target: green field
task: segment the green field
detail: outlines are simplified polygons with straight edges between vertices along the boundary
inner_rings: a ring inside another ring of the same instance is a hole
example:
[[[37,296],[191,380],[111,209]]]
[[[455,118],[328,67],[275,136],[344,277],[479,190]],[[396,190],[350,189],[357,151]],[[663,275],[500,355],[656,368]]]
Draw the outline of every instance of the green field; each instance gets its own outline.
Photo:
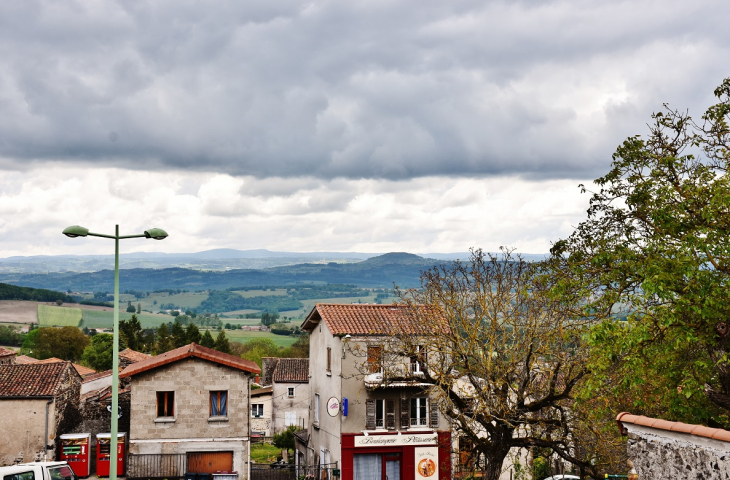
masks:
[[[277,335],[270,332],[249,331],[235,330],[226,330],[225,333],[229,340],[241,343],[244,343],[255,338],[266,338],[270,339],[279,347],[286,347],[290,346],[296,342],[297,338],[296,336],[289,336]],[[218,332],[211,331],[211,335],[215,338]]]
[[[85,327],[97,329],[113,327],[113,311],[93,310],[83,310],[83,318]],[[174,321],[174,317],[167,315],[160,315],[144,313],[137,315],[143,328],[156,328],[163,323]],[[132,314],[125,311],[120,307],[120,321],[130,319]]]
[[[39,304],[37,310],[37,314],[39,325],[43,327],[60,326],[70,326],[77,327],[82,317],[82,310],[79,308],[71,308]]]

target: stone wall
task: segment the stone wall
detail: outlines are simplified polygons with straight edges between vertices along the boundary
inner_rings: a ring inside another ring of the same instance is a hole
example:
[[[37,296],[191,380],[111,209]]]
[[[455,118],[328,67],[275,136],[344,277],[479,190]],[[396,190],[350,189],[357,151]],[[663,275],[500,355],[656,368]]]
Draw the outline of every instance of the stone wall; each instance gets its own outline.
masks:
[[[653,428],[629,423],[623,423],[628,435],[627,452],[641,480],[691,479],[704,480],[730,480],[730,443],[705,437]]]
[[[82,404],[81,408],[82,420],[82,424],[77,427],[75,432],[70,433],[90,433],[92,436],[92,444],[95,444],[96,435],[100,433],[109,433],[111,428],[111,414],[108,408],[111,404],[111,396],[102,399],[100,394],[88,398]],[[118,432],[129,432],[130,424],[130,391],[119,393],[119,405],[121,408],[122,415],[118,420]],[[101,393],[109,391],[105,389]]]

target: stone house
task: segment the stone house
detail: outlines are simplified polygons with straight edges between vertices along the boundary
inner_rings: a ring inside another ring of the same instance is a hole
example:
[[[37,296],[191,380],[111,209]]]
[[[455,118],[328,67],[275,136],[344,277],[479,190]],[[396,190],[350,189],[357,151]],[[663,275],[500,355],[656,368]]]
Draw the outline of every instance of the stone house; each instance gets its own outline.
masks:
[[[307,430],[296,435],[296,461],[298,465],[329,465],[341,469],[341,480],[351,480],[364,472],[368,473],[368,478],[409,478],[434,480],[451,478],[451,435],[449,422],[432,406],[424,385],[417,382],[398,382],[383,378],[383,345],[390,336],[388,325],[406,325],[409,320],[403,309],[390,305],[351,305],[317,304],[304,320],[301,328],[310,333],[310,409]],[[414,368],[411,359],[403,358],[402,368]]]
[[[168,470],[148,471],[143,476],[157,477],[181,476],[186,472],[209,473],[217,471],[246,471],[246,459],[249,452],[251,399],[250,394],[251,375],[260,373],[260,368],[253,362],[192,343],[126,367],[119,377],[131,379],[131,392],[128,470],[129,476],[142,476],[136,471],[136,456],[147,454],[183,454],[186,461]]]
[[[71,432],[81,420],[79,410],[80,385],[81,379],[70,362],[17,365],[0,365],[0,430],[2,437],[0,444],[0,465],[55,459],[60,435]]]
[[[251,390],[251,432],[253,438],[270,437],[273,435],[272,405],[273,387],[268,386]]]
[[[15,363],[15,359],[17,354],[18,353],[14,351],[0,346],[0,365],[7,364],[11,364]]]
[[[274,433],[279,433],[290,426],[296,426],[300,428],[305,428],[309,417],[309,358],[289,358],[263,357],[262,362],[263,372],[262,376],[265,385],[271,385],[273,389],[272,404],[273,409],[272,416]]]

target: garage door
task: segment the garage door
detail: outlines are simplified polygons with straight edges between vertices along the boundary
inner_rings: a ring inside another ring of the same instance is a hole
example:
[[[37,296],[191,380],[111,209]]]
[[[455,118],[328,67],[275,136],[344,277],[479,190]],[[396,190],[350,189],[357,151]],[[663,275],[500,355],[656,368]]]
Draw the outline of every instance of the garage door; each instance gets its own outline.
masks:
[[[197,453],[187,453],[188,463],[188,472],[199,473],[213,473],[219,471],[224,471],[229,472],[233,470],[233,452],[201,452]]]

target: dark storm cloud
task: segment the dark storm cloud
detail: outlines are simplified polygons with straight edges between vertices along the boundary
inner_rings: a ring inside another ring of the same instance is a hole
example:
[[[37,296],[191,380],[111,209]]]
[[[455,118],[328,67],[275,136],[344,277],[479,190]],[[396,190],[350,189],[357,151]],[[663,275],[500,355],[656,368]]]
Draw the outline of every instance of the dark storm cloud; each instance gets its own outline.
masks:
[[[356,1],[298,2],[112,2],[6,2],[0,5],[0,166],[21,168],[30,161],[69,160],[139,169],[195,169],[261,177],[332,177],[401,179],[433,175],[521,175],[527,177],[579,177],[604,171],[614,147],[627,135],[642,133],[649,114],[666,102],[699,115],[711,100],[711,91],[728,73],[718,59],[727,58],[730,35],[723,21],[730,10],[724,2],[596,2]]]

